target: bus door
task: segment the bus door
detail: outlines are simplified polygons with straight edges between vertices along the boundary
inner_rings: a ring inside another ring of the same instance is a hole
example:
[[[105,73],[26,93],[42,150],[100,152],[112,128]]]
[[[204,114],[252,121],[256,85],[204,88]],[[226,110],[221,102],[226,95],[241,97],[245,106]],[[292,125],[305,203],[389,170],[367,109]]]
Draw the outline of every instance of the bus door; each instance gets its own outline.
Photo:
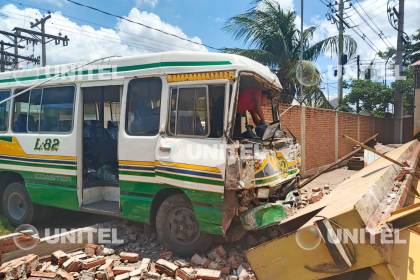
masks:
[[[120,103],[122,92],[122,86],[118,85],[108,85],[106,86],[94,86],[82,88],[83,116],[82,135],[82,170],[81,174],[82,194],[82,208],[87,211],[111,214],[120,214],[119,198],[120,198],[118,163],[118,139],[120,124]]]
[[[188,189],[188,193],[197,193],[193,197],[202,201],[192,201],[197,204],[215,205],[219,203],[224,190],[224,184],[225,146],[223,138],[227,95],[227,82],[214,82],[206,84],[186,85],[176,85],[169,87],[169,109],[166,134],[160,140],[158,152],[159,165],[157,171],[159,182],[184,189]]]
[[[123,97],[123,110],[122,125],[120,133],[119,150],[119,173],[121,196],[121,202],[122,216],[129,219],[144,222],[149,222],[149,212],[154,196],[159,190],[155,177],[156,157],[156,148],[160,137],[159,133],[161,117],[162,85],[162,80],[158,77],[150,77],[148,78],[138,78],[127,81],[125,86],[126,92]]]

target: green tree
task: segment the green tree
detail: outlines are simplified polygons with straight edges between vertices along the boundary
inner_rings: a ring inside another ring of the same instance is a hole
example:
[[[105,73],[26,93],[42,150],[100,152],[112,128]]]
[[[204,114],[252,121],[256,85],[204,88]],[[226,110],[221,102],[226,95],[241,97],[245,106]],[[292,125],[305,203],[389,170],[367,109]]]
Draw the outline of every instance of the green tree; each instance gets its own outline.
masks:
[[[229,19],[225,26],[226,30],[233,33],[235,38],[243,40],[249,48],[245,49],[239,48],[226,48],[225,51],[249,57],[266,65],[272,69],[276,69],[277,75],[284,89],[281,102],[291,103],[295,97],[299,97],[300,101],[306,104],[315,103],[322,107],[328,107],[328,102],[319,87],[321,79],[317,70],[317,86],[305,87],[304,92],[300,93],[300,84],[296,77],[296,71],[299,60],[301,45],[300,40],[301,36],[300,31],[295,24],[296,16],[296,12],[283,10],[278,2],[267,0],[254,1],[254,5],[251,9],[244,13],[233,17]],[[313,36],[316,29],[315,25],[307,28],[303,30],[304,59],[310,61],[316,60],[321,53],[326,52],[333,54],[338,53],[338,36],[332,36],[318,42],[313,42]],[[355,54],[357,47],[356,41],[349,36],[344,35],[344,51],[350,58]]]
[[[347,87],[351,89],[350,93],[344,98],[344,102],[346,105],[356,107],[355,111],[358,113],[362,111],[368,112],[376,116],[384,116],[389,106],[393,101],[393,94],[391,89],[381,83],[368,80],[353,80],[351,83],[346,85]]]
[[[413,63],[419,60],[420,60],[420,28],[416,30],[416,31],[411,37],[411,41],[406,48],[406,55],[409,61],[407,62],[412,63]]]
[[[412,68],[408,68],[402,72],[405,79],[396,81],[391,84],[392,93],[396,92],[396,90],[401,88],[401,89],[403,93],[403,102],[404,114],[406,114],[410,115],[414,114],[414,73]]]

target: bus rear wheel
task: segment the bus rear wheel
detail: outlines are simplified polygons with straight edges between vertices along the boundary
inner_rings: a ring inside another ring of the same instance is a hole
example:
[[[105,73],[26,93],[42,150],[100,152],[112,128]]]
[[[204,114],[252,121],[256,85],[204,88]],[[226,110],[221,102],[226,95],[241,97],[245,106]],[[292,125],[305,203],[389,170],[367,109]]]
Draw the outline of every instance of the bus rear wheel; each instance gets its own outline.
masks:
[[[23,224],[29,224],[33,222],[34,216],[34,206],[28,194],[24,185],[20,182],[16,182],[8,185],[3,193],[2,202],[3,213],[12,225],[17,226]]]
[[[199,225],[192,208],[187,198],[181,194],[176,194],[166,199],[161,205],[157,213],[156,220],[156,228],[158,239],[163,244],[169,249],[177,254],[184,256],[189,256],[197,252],[202,252],[206,250],[210,247],[212,239],[211,236],[200,231]]]

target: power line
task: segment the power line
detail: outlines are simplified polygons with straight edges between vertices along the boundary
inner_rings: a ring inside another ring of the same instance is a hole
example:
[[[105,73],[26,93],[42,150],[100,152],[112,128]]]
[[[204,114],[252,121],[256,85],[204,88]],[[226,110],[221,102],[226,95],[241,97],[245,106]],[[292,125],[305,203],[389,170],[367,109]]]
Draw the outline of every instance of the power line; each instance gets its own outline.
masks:
[[[67,26],[52,21],[51,24],[57,26],[58,29],[65,31],[72,34],[79,35],[84,35],[88,37],[92,37],[113,43],[121,43],[121,40],[115,40],[115,38],[111,36],[107,36],[103,34],[102,35],[84,30],[83,31],[74,29],[66,28]],[[124,43],[125,45],[138,48],[138,47],[151,49],[154,51],[163,51],[165,46],[161,43],[158,47],[157,44],[152,44],[151,42],[147,43],[143,41],[135,43],[129,40],[125,40]],[[34,17],[21,15],[21,14],[10,15],[0,12],[0,14],[6,16],[17,19],[24,17],[28,17],[30,18],[37,19]],[[120,31],[121,32],[130,35],[135,35],[139,37],[143,37],[136,34]],[[187,49],[189,48],[181,46],[176,46],[180,48]]]
[[[380,33],[378,33],[382,36],[384,36],[384,38],[389,44],[390,45],[392,46],[392,43],[387,39],[389,38],[385,37],[384,32],[382,30],[373,19],[366,11],[363,6],[359,1],[360,0],[356,0],[358,4],[364,13],[365,13],[372,23],[373,23]],[[381,5],[381,6],[385,6],[385,3]]]
[[[351,30],[365,42],[375,53],[379,52],[379,49],[374,43],[360,28],[351,18],[350,16],[349,19],[353,25],[353,27],[350,27],[347,22],[343,20],[345,25]]]
[[[159,40],[155,39],[143,35],[127,32],[119,29],[118,33],[121,33],[142,38],[151,42],[147,44],[143,41],[140,42],[124,41],[124,45],[125,44],[132,47],[140,47],[144,48],[145,47],[154,51],[163,51],[167,49],[167,44],[166,44]],[[77,17],[64,13],[60,11],[61,14],[65,16],[79,21],[84,22],[103,28],[103,27],[111,29],[114,29],[114,27],[109,25],[103,25],[96,22]],[[28,7],[38,9],[46,12],[50,12],[50,10],[37,6],[33,5],[25,4],[19,1],[10,0],[23,7]],[[74,34],[80,35],[80,30],[76,30],[74,29],[77,33],[72,32],[70,28],[62,28],[67,26],[59,24],[55,22],[50,23],[57,26],[61,26],[61,29]],[[99,38],[102,36],[92,32],[82,31],[83,33],[92,34],[91,37]],[[186,46],[179,45],[175,47],[180,49],[191,50]],[[121,41],[111,39],[106,41],[115,42],[117,43]],[[108,36],[103,38],[112,38],[114,37]]]
[[[357,6],[353,5],[352,6],[354,10],[359,16],[367,25],[374,33],[378,35],[378,36],[385,44],[388,48],[392,48],[392,44],[384,39],[384,34],[383,32],[373,20],[365,10],[358,0],[356,0],[358,4],[358,5],[362,10],[364,13],[372,23],[377,29],[376,31],[373,26],[369,23],[369,21],[365,19],[365,18],[356,7]],[[376,32],[379,31],[379,33]]]
[[[88,5],[71,0],[65,0],[76,5],[90,9],[98,12],[104,14],[132,23],[161,33],[182,40],[198,45],[199,45],[212,49],[220,51],[221,49],[202,43],[197,42],[180,36],[151,26],[125,17],[110,12]]]

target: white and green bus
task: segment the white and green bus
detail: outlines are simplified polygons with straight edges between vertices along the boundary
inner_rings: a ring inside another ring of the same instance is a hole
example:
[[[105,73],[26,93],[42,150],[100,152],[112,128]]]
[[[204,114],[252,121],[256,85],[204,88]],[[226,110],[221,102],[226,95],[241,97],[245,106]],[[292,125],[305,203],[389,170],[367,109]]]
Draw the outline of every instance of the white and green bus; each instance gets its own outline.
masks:
[[[46,209],[53,207],[109,215],[149,224],[156,228],[159,240],[177,253],[186,254],[205,249],[213,235],[227,236],[231,227],[241,227],[245,230],[255,230],[277,223],[286,217],[286,198],[299,178],[300,149],[294,138],[286,134],[280,123],[277,104],[282,89],[277,76],[266,67],[247,58],[231,54],[186,52],[168,52],[130,57],[111,57],[84,64],[62,65],[0,73],[0,194],[3,213],[13,225],[33,223],[37,219],[42,219]],[[239,93],[245,88],[252,88],[262,95],[261,105],[266,123],[255,125],[249,113],[239,115],[237,108]]]

